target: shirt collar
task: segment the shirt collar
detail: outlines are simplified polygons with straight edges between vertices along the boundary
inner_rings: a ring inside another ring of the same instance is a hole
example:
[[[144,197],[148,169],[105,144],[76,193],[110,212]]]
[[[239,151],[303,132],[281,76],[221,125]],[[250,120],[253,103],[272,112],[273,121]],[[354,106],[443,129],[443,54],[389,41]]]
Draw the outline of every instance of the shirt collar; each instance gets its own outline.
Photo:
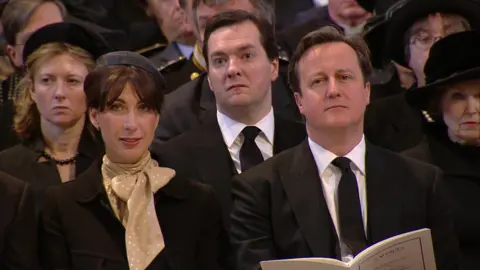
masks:
[[[322,175],[326,169],[337,156],[333,153],[325,149],[319,145],[309,138],[308,137],[308,142],[320,175]],[[361,140],[345,157],[349,158],[352,162],[355,167],[365,176],[365,154],[366,152],[365,139],[363,135]]]
[[[217,120],[225,142],[227,147],[231,147],[239,135],[242,131],[247,125],[234,120],[217,110]],[[261,130],[261,134],[263,133],[267,140],[273,145],[274,135],[274,125],[275,127],[273,109],[270,109],[269,113],[257,123],[254,125]]]
[[[190,59],[191,55],[193,54],[194,48],[193,46],[184,45],[180,43],[176,42],[178,48],[182,54],[182,55],[188,59]]]

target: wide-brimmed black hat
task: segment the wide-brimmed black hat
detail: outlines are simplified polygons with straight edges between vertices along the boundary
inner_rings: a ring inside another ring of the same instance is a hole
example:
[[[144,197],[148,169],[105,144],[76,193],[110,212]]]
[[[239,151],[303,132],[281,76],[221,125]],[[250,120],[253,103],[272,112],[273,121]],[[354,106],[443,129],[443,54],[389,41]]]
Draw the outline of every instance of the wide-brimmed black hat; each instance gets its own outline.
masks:
[[[436,42],[431,48],[429,57],[425,65],[424,72],[426,76],[426,86],[409,89],[406,93],[407,102],[414,107],[423,110],[427,110],[431,101],[434,97],[443,93],[445,86],[457,83],[471,80],[480,79],[480,31],[468,31],[450,35]]]
[[[99,57],[96,62],[98,67],[119,66],[119,65],[134,66],[142,69],[148,72],[159,82],[165,87],[165,82],[164,78],[153,63],[147,58],[137,53],[129,51],[116,51],[114,52],[110,52]]]
[[[408,29],[418,20],[430,14],[438,12],[453,14],[457,14],[466,18],[473,29],[480,29],[480,3],[476,0],[400,0],[395,3],[386,11],[382,14],[377,15],[376,23],[366,30],[364,37],[371,51],[374,58],[373,62],[374,66],[379,67],[388,61],[393,60],[399,64],[408,67],[405,57],[405,51],[404,36]]]
[[[110,50],[105,40],[96,32],[84,26],[75,23],[63,22],[48,25],[41,28],[36,31],[27,39],[23,52],[23,57],[25,60],[36,50],[45,44],[52,43],[65,43],[82,48],[91,54],[95,59],[104,54],[110,51]]]

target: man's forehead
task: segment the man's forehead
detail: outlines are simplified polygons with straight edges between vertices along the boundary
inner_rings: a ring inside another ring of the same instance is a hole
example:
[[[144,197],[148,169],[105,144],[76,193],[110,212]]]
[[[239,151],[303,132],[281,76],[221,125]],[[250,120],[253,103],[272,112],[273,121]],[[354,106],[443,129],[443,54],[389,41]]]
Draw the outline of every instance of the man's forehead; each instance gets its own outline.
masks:
[[[249,22],[241,22],[243,23],[232,25],[227,27],[223,27],[212,33],[210,38],[211,46],[219,45],[222,44],[223,46],[228,45],[231,47],[239,47],[237,48],[246,47],[255,47],[260,44],[260,34],[258,30],[253,23]]]

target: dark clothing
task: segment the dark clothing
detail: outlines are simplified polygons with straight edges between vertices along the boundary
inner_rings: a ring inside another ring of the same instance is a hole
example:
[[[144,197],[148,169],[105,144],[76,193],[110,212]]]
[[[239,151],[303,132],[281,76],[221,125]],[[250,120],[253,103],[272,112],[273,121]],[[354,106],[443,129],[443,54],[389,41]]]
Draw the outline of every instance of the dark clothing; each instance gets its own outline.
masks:
[[[182,57],[187,58],[190,56],[185,57],[182,53],[178,46],[176,42],[171,42],[160,52],[150,56],[149,58],[159,70],[161,70],[166,66],[172,62],[180,60]]]
[[[285,151],[235,178],[232,185],[233,200],[231,239],[236,257],[237,269],[248,270],[258,269],[259,262],[265,260],[310,257],[340,258],[338,239],[322,189],[321,179],[307,140],[296,147]],[[458,255],[458,244],[454,230],[453,215],[447,191],[444,186],[440,169],[433,166],[416,161],[377,147],[367,142],[365,162],[367,199],[367,244],[371,245],[393,236],[422,228],[431,228],[437,268],[438,270],[455,269]]]
[[[443,170],[445,182],[453,198],[453,207],[455,219],[455,228],[459,241],[460,247],[463,257],[460,264],[460,269],[470,270],[478,268],[478,259],[480,256],[480,248],[478,244],[480,241],[480,212],[477,210],[480,205],[480,147],[464,146],[454,143],[449,139],[445,128],[440,128],[435,131],[428,131],[424,140],[417,146],[402,153],[405,155],[437,166]]]
[[[422,112],[409,106],[405,97],[405,93],[395,95],[372,102],[368,105],[365,116],[365,134],[367,139],[371,142],[376,145],[396,152],[400,152],[415,146],[421,141],[424,135],[424,129],[428,124]]]
[[[314,10],[315,16],[311,19],[306,21],[286,28],[281,31],[277,33],[277,42],[281,48],[287,52],[291,56],[295,50],[301,39],[307,34],[324,26],[329,25],[338,25],[332,21],[328,13],[327,7],[320,7],[315,9]]]
[[[27,184],[12,177],[2,172],[0,172],[0,233],[0,269],[5,270],[29,270],[38,269],[37,252],[37,219],[35,215],[33,197]]]
[[[398,74],[396,70],[392,65],[383,70],[378,70],[374,73],[373,78],[370,79],[371,87],[370,102],[378,101],[377,100],[405,93],[407,89],[403,88],[399,79]]]
[[[94,0],[62,0],[68,11],[69,15],[66,20],[83,24],[87,24],[105,38],[109,46],[114,50],[129,50],[134,51],[159,42],[167,42],[155,20],[147,16],[144,9],[134,1]]]
[[[181,175],[195,179],[212,186],[222,206],[222,210],[225,224],[229,224],[229,217],[232,203],[231,196],[231,180],[237,173],[218,123],[215,112],[212,112],[207,116],[204,124],[181,135],[163,144],[154,143],[152,151],[158,154],[159,160],[168,167],[172,168]],[[302,124],[284,120],[279,117],[275,116],[275,123],[273,153],[274,155],[297,145],[305,139],[306,135],[305,126]]]
[[[122,224],[115,216],[102,183],[101,164],[100,160],[92,165],[85,173],[79,176],[77,180],[53,188],[47,191],[45,207],[42,217],[40,248],[42,260],[41,264],[44,270],[55,269],[102,270],[129,270],[126,252],[125,237],[125,230]],[[149,266],[147,270],[215,270],[220,269],[217,262],[219,249],[219,234],[222,226],[220,210],[211,188],[195,181],[188,181],[179,177],[175,177],[154,195],[156,212],[165,241],[165,247]]]
[[[200,65],[195,63],[193,56],[189,58],[181,57],[160,69],[161,74],[163,75],[166,82],[167,90],[166,94],[174,91],[178,91],[183,85],[197,78],[200,74],[204,74],[204,69]]]
[[[45,144],[43,140],[40,136],[36,136],[35,139],[29,140],[10,148],[0,152],[0,170],[13,176],[30,184],[35,194],[37,203],[41,206],[43,199],[44,192],[48,187],[61,184],[62,182],[55,163],[51,160],[39,161],[45,148]],[[93,141],[89,135],[85,132],[80,141],[78,148],[78,155],[75,162],[75,175],[77,176],[87,169],[103,150]]]
[[[156,132],[156,140],[159,142],[164,142],[200,125],[204,120],[205,115],[209,112],[216,112],[216,106],[215,97],[209,86],[206,74],[203,74],[196,79],[184,85],[175,91],[166,96],[163,110],[159,125]],[[279,78],[272,84],[272,103],[275,114],[284,119],[303,123],[303,119],[299,112],[294,99],[293,93],[288,86],[286,72],[280,72]]]
[[[221,207],[224,226],[224,230],[222,233],[222,265],[229,266],[233,265],[228,249],[230,248],[228,233],[229,229],[231,207],[232,203],[231,184],[232,177],[236,175],[237,171],[225,142],[217,120],[215,112],[210,112],[205,118],[205,122],[200,126],[185,133],[163,144],[154,143],[152,146],[152,152],[157,153],[159,158],[160,163],[174,169],[178,175],[198,180],[213,187]],[[306,137],[305,125],[285,120],[275,116],[275,122],[273,154],[277,154],[300,143]],[[230,270],[231,267],[224,267]]]
[[[1,103],[0,128],[2,131],[0,137],[0,151],[4,149],[8,148],[18,143],[19,141],[17,136],[13,129],[13,120],[15,112],[15,109],[13,101],[19,95],[17,87],[22,77],[19,72],[15,72],[15,73],[0,83],[0,88],[1,92],[0,99]]]
[[[280,31],[290,26],[294,23],[295,15],[303,11],[315,8],[313,0],[285,0],[281,1],[275,0],[277,1],[273,1],[275,5],[275,16],[276,20],[275,25],[276,31]]]

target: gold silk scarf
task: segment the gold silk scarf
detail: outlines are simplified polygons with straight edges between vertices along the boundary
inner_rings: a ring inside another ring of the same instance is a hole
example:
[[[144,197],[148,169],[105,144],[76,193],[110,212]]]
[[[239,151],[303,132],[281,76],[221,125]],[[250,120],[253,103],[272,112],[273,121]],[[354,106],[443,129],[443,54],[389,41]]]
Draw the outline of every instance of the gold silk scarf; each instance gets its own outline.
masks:
[[[175,171],[168,168],[159,167],[156,161],[152,160],[149,151],[135,164],[119,164],[110,161],[106,155],[103,158],[103,163],[101,169],[105,188],[111,205],[117,218],[121,221],[126,230],[126,243],[127,257],[130,269],[135,270],[145,270],[159,253],[164,249],[165,245],[163,236],[156,213],[153,194],[166,185],[175,175]]]

